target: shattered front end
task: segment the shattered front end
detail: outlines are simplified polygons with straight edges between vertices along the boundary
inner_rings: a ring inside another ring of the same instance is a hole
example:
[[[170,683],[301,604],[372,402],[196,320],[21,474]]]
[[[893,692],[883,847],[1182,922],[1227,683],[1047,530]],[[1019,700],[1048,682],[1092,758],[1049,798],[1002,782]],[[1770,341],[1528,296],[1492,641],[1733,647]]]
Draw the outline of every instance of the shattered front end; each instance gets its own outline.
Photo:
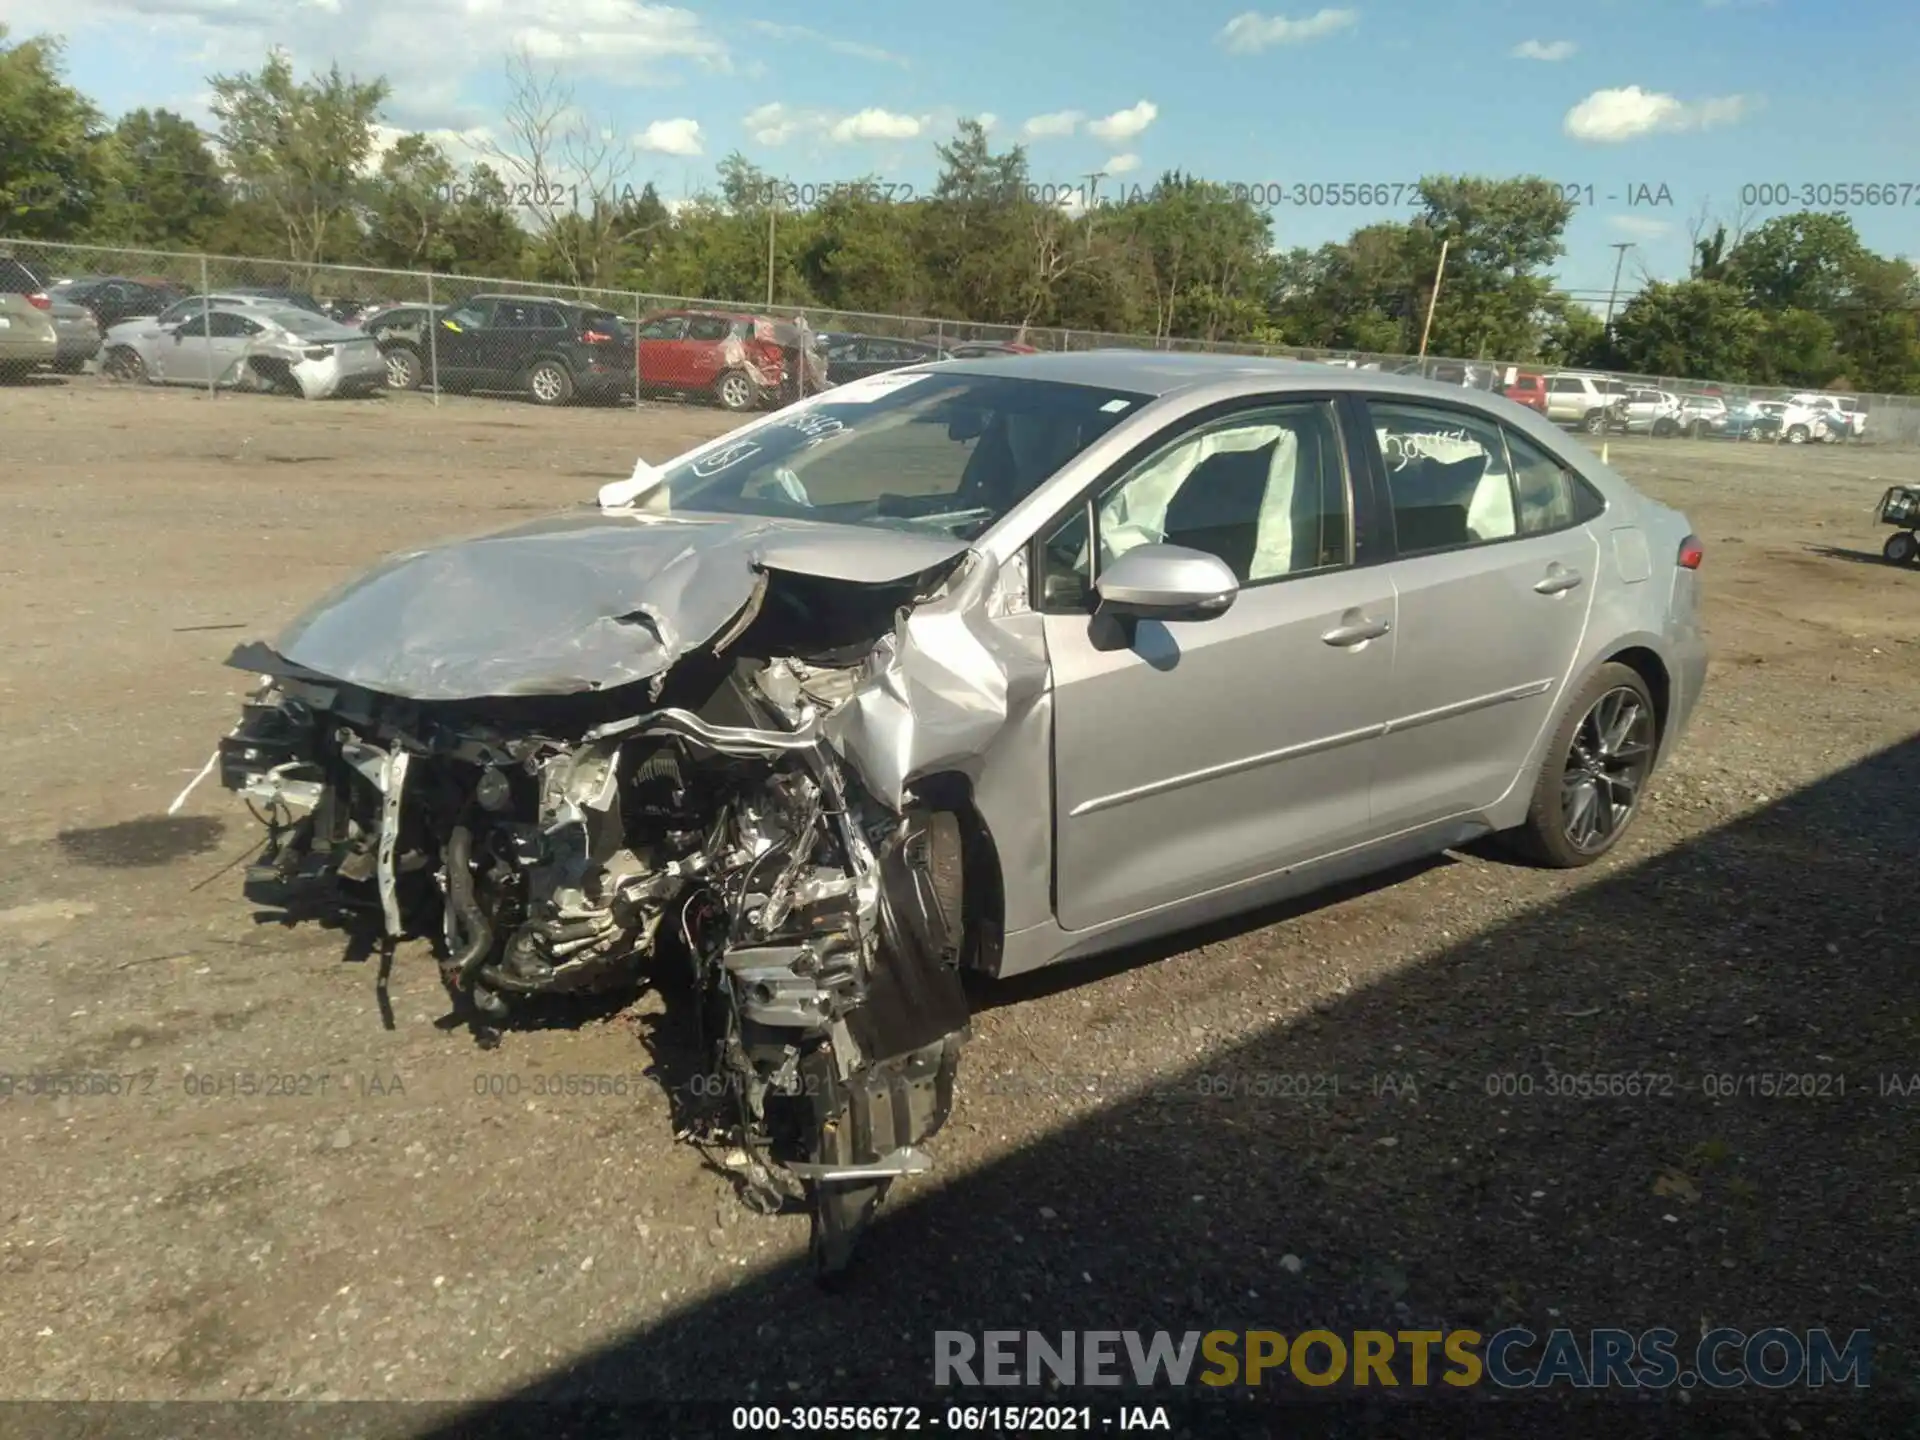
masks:
[[[969,1012],[960,977],[971,938],[965,819],[926,801],[884,763],[847,764],[847,741],[891,735],[891,758],[906,765],[904,639],[886,632],[933,577],[858,592],[860,641],[788,654],[793,629],[774,613],[793,606],[763,574],[750,604],[719,642],[683,651],[667,673],[606,689],[448,699],[410,698],[314,671],[263,645],[241,647],[230,661],[263,681],[218,752],[219,777],[265,824],[269,841],[249,880],[276,886],[315,881],[379,914],[384,936],[429,935],[448,991],[481,1023],[502,1026],[531,997],[630,990],[667,965],[691,977],[710,1067],[727,1107],[702,1136],[730,1147],[749,1203],[768,1212],[796,1199],[811,1206],[818,1269],[839,1272],[893,1177],[929,1167],[919,1148],[948,1119]]]

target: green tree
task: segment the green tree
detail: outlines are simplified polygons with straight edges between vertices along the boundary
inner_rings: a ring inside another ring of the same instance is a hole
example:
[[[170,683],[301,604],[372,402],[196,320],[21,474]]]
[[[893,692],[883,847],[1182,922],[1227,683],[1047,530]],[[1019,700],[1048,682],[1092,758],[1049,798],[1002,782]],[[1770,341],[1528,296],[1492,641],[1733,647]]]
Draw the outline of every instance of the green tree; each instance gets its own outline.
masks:
[[[1752,379],[1768,320],[1752,308],[1741,291],[1722,282],[1690,280],[1671,284],[1655,282],[1630,299],[1614,320],[1613,349],[1618,365],[1634,373],[1740,381]]]
[[[42,35],[9,45],[7,28],[0,24],[0,229],[15,236],[51,240],[70,239],[83,232],[106,202],[112,173],[111,158],[99,111],[84,95],[64,82],[62,41]]]
[[[300,263],[319,263],[357,248],[357,212],[367,193],[363,170],[374,150],[374,125],[390,88],[383,77],[366,83],[342,74],[337,65],[308,81],[296,81],[287,52],[275,49],[258,73],[210,77],[220,142],[231,176],[244,198],[274,217],[283,232],[284,254]]]
[[[111,131],[109,150],[114,171],[113,196],[96,220],[93,234],[132,245],[190,248],[203,244],[229,208],[225,177],[219,163],[198,128],[183,117],[168,110],[137,109],[122,116]]]
[[[1842,214],[1801,212],[1771,219],[1741,240],[1727,258],[1734,279],[1743,287],[1754,306],[1769,312],[1791,309],[1827,311],[1836,307],[1846,295],[1849,277],[1864,251],[1851,219]]]
[[[1437,263],[1438,239],[1450,242],[1429,344],[1430,353],[1463,357],[1530,360],[1538,353],[1554,287],[1548,270],[1564,253],[1563,235],[1574,210],[1558,185],[1540,178],[1495,179],[1431,175],[1420,182],[1422,210],[1410,232],[1414,263],[1424,266],[1430,249]]]

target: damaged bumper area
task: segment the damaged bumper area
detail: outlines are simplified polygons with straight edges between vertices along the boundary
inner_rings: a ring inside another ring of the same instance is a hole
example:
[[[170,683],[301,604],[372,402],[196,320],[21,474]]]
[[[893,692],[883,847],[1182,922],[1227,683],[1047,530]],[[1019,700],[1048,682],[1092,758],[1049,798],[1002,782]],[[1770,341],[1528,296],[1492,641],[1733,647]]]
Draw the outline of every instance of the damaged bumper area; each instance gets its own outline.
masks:
[[[961,547],[916,542],[887,565],[862,550],[820,551],[812,533],[707,534],[627,525],[627,551],[668,547],[644,567],[670,581],[648,606],[603,567],[543,567],[525,645],[476,639],[474,610],[461,604],[472,553],[416,556],[403,600],[393,566],[323,605],[272,648],[243,645],[229,662],[263,677],[217,757],[219,777],[267,825],[269,845],[249,876],[258,886],[320,880],[378,913],[387,936],[431,935],[448,991],[493,1025],[536,996],[620,992],[677,967],[691,981],[716,1093],[726,1098],[703,1137],[745,1152],[745,1199],[765,1211],[795,1200],[811,1207],[818,1269],[838,1272],[893,1177],[928,1168],[920,1147],[948,1118],[969,1013],[960,978],[971,936],[964,819],[915,796],[919,760],[979,744],[1005,706],[1006,675],[988,675],[974,704],[942,686],[961,723],[941,717],[919,743],[903,706],[919,656],[908,621],[917,600],[934,611],[991,583],[986,559]],[[432,635],[436,603],[465,612],[466,650],[439,649]],[[524,546],[592,545],[592,525],[523,531]],[[358,606],[407,616],[413,641],[359,628]],[[589,659],[615,683],[592,687],[578,678]],[[675,566],[700,605],[673,603]],[[644,617],[608,630],[608,614]],[[771,569],[772,554],[806,571]]]
[[[386,364],[376,341],[371,338],[338,342],[287,343],[269,338],[255,341],[219,383],[240,390],[269,391],[297,395],[310,400],[364,396],[382,392],[386,385]]]

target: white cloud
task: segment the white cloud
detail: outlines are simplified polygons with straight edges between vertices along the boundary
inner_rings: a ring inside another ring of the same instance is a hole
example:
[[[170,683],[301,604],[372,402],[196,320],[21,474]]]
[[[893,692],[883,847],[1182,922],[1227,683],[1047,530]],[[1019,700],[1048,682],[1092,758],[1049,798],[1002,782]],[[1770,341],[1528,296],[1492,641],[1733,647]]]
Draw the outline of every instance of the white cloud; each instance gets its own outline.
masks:
[[[1645,216],[1616,215],[1608,217],[1609,226],[1621,233],[1647,240],[1662,239],[1673,233],[1676,227],[1671,222]]]
[[[1298,19],[1247,11],[1235,17],[1219,32],[1218,40],[1233,53],[1257,53],[1276,46],[1302,43],[1323,38],[1352,27],[1358,23],[1359,12],[1353,9],[1323,8],[1310,16]]]
[[[898,114],[879,108],[868,108],[837,120],[829,129],[829,138],[837,143],[912,139],[922,134],[922,121],[916,117]]]
[[[910,67],[910,62],[907,58],[875,46],[831,37],[808,27],[760,20],[748,21],[750,28],[761,34],[777,40],[817,44],[837,53],[881,63]]]
[[[742,123],[756,143],[776,147],[805,134],[840,144],[864,142],[895,141],[918,138],[928,130],[931,117],[910,116],[872,107],[850,114],[840,115],[825,111],[794,109],[776,101],[758,107],[743,118]]]
[[[1085,117],[1082,111],[1068,110],[1038,115],[1030,118],[1023,125],[1023,133],[1031,138],[1054,138],[1072,135]]]
[[[1687,103],[1670,94],[1647,91],[1638,86],[1595,91],[1568,111],[1562,126],[1568,136],[1588,143],[1617,143],[1654,134],[1697,130],[1733,123],[1751,110],[1749,98],[1737,95]]]
[[[1103,168],[1107,175],[1119,175],[1131,172],[1139,168],[1141,162],[1138,155],[1131,153],[1124,153],[1108,158]]]
[[[998,116],[990,112],[986,112],[975,117],[976,123],[987,133],[993,132],[998,123]]]
[[[742,122],[756,142],[769,146],[781,146],[800,132],[819,129],[825,118],[813,112],[797,112],[778,102],[773,102],[758,107],[743,118]]]
[[[475,127],[468,129],[432,129],[420,132],[441,149],[457,170],[464,173],[471,164],[490,161],[489,147],[496,142],[496,138],[488,127]],[[383,123],[373,126],[373,148],[362,169],[370,174],[376,171],[385,156],[402,137],[413,132],[401,127]]]
[[[1528,39],[1518,45],[1510,52],[1513,58],[1552,62],[1563,61],[1572,57],[1577,51],[1577,44],[1568,40],[1541,41],[1536,39]]]
[[[703,154],[701,126],[691,118],[674,118],[651,122],[644,131],[634,137],[633,144],[636,149],[675,156],[694,157]]]
[[[1096,137],[1113,142],[1124,142],[1144,132],[1158,116],[1158,106],[1144,98],[1133,106],[1088,124],[1088,131]]]

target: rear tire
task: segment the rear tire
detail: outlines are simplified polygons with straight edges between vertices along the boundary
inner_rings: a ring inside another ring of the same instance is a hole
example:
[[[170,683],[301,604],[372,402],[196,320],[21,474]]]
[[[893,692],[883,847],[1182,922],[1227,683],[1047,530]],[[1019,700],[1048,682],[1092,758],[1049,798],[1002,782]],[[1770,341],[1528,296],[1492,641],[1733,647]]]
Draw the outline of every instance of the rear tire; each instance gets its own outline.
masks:
[[[732,412],[740,412],[752,408],[755,398],[755,388],[751,378],[745,371],[736,369],[727,371],[715,382],[714,395],[717,402],[722,408]]]
[[[1645,680],[1629,666],[1612,662],[1601,667],[1580,690],[1550,740],[1526,821],[1504,837],[1517,857],[1546,868],[1569,869],[1590,865],[1609,852],[1636,819],[1657,751],[1658,733],[1655,708]]]
[[[1883,547],[1883,556],[1888,562],[1898,565],[1914,564],[1920,557],[1920,537],[1910,530],[1900,530],[1889,536]]]
[[[1787,430],[1785,437],[1787,443],[1795,445],[1806,444],[1809,438],[1809,432],[1806,426],[1797,424]]]
[[[1602,410],[1595,410],[1590,412],[1585,416],[1582,427],[1586,433],[1596,435],[1603,435],[1607,432],[1608,426],[1606,413]]]
[[[563,406],[572,398],[574,391],[573,378],[564,365],[557,361],[549,359],[536,362],[527,372],[526,387],[536,403],[548,406]]]

